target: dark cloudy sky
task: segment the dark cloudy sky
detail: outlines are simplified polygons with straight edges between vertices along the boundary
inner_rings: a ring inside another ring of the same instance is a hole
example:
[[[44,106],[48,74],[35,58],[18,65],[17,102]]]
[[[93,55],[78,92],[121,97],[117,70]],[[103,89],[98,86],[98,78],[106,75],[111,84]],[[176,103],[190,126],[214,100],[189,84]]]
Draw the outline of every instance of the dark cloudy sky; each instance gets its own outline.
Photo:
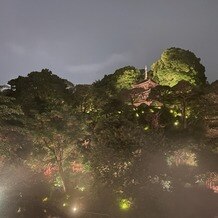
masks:
[[[74,83],[89,83],[102,78],[104,74],[113,73],[115,69],[128,65],[133,65],[142,69],[145,64],[149,66],[158,59],[163,50],[169,47],[179,47],[193,51],[196,55],[202,59],[202,63],[206,68],[206,75],[211,82],[218,78],[218,0],[0,0],[0,85],[19,75],[25,75],[32,71],[48,68],[61,77],[66,78]]]

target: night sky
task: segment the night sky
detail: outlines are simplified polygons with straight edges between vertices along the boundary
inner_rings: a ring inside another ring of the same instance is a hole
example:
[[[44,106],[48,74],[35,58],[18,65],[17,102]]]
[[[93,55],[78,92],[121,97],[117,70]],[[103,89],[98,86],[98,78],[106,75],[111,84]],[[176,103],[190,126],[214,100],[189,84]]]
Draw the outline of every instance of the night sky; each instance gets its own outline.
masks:
[[[89,83],[102,78],[104,74],[112,73],[118,68],[128,65],[132,65],[139,68],[143,68],[145,64],[149,66],[159,58],[161,53],[168,47],[179,47],[193,51],[202,60],[202,64],[206,67],[206,75],[210,82],[217,79],[218,53],[218,0],[0,0],[0,85],[19,75],[26,75],[32,71],[48,68],[61,77],[65,78],[74,83]]]

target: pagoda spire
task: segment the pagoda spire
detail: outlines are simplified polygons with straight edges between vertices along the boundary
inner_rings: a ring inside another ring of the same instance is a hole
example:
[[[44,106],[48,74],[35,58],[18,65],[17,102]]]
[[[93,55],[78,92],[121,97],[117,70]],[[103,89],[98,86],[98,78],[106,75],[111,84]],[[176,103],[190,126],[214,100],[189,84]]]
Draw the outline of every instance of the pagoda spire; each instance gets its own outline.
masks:
[[[148,76],[148,72],[147,65],[145,65],[145,80],[147,80]]]

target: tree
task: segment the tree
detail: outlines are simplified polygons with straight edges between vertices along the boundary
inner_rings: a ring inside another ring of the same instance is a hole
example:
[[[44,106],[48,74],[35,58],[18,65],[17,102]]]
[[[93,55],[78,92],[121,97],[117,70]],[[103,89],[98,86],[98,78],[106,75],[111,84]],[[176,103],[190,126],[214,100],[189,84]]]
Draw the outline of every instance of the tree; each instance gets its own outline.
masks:
[[[199,97],[202,95],[201,90],[195,87],[188,82],[186,81],[180,81],[179,83],[172,88],[172,98],[174,101],[174,105],[176,105],[179,110],[180,114],[181,112],[181,117],[182,125],[183,129],[186,129],[188,125],[187,120],[188,122],[188,117],[190,120],[190,117],[195,116],[195,117],[199,115],[201,111],[198,106],[199,106]],[[197,107],[198,109],[198,110],[196,109]]]
[[[129,66],[122,68],[115,71],[114,75],[116,82],[116,86],[117,90],[129,89],[132,88],[132,85],[138,82],[143,79],[143,74],[139,69]]]
[[[114,117],[102,118],[96,125],[93,132],[92,137],[92,146],[90,152],[86,153],[87,158],[90,162],[91,168],[94,174],[96,179],[101,181],[107,186],[111,188],[115,191],[119,191],[124,189],[130,184],[133,178],[131,171],[134,160],[140,153],[140,149],[145,145],[144,130],[136,124],[129,121],[124,118]]]
[[[206,136],[209,138],[216,140],[218,136],[218,82],[217,80],[211,84],[206,86],[204,90],[204,94],[201,99],[202,100],[201,105],[201,106],[203,110],[203,118],[205,126],[206,132]]]
[[[138,82],[143,79],[143,74],[141,71],[134,67],[131,66],[127,66],[116,70],[113,74],[105,75],[103,79],[99,81],[98,81],[93,84],[95,88],[101,88],[103,89],[106,96],[110,97],[119,93],[121,90],[125,89],[129,89],[133,86],[132,85]]]
[[[152,101],[152,104],[148,107],[150,108],[148,112],[147,118],[149,114],[150,117],[152,117],[152,122],[149,122],[152,124],[153,122],[153,128],[156,127],[155,129],[159,129],[161,127],[167,127],[171,125],[173,118],[171,114],[169,112],[169,107],[171,107],[172,103],[172,88],[168,86],[161,86],[159,85],[152,89],[150,93],[149,92],[149,97],[148,99]]]
[[[120,103],[118,104],[123,104],[122,102],[126,101],[127,99],[127,95],[129,95],[125,92],[130,89],[131,89],[132,85],[137,82],[141,80],[143,77],[143,72],[142,72],[134,67],[129,66],[118,69],[113,74],[105,75],[103,79],[98,81],[94,82],[90,88],[89,103],[91,105],[92,115],[96,114],[94,115],[97,117],[101,117],[102,114],[105,114],[105,109],[107,110],[108,109],[112,112],[108,107],[116,101]]]
[[[200,104],[200,100],[202,93],[201,89],[198,87],[193,86],[193,85],[186,81],[182,80],[177,83],[174,87],[164,86],[158,86],[153,89],[150,94],[149,98],[153,101],[153,105],[158,104],[156,105],[161,105],[161,107],[163,107],[168,108],[169,112],[173,115],[172,120],[174,119],[174,126],[179,126],[180,121],[181,123],[182,129],[185,129],[195,121],[199,118],[202,112],[202,109]]]
[[[22,115],[24,115],[22,109],[21,111],[21,107],[17,104],[15,102],[16,99],[12,97],[10,97],[1,93],[0,94],[0,123],[1,125],[5,124],[14,123],[20,123]]]
[[[81,139],[83,131],[83,124],[82,120],[78,121],[79,117],[75,117],[77,111],[73,110],[74,102],[74,96],[72,92],[75,86],[53,74],[48,70],[45,69],[40,72],[32,72],[26,77],[19,77],[9,82],[12,88],[11,93],[10,94],[15,97],[16,100],[20,105],[24,112],[26,121],[26,126],[33,141],[34,146],[30,156],[26,159],[26,163],[35,171],[48,173],[51,167],[57,172],[60,184],[65,192],[67,189],[67,184],[68,180],[66,176],[66,172],[71,173],[71,163],[80,157],[77,148],[77,143]]]
[[[68,86],[69,88],[69,82],[60,78],[56,75],[52,74],[52,72],[47,69],[44,69],[40,72],[32,72],[25,77],[19,77],[8,82],[11,86],[11,94],[21,106],[23,110],[26,114],[30,114],[33,112],[45,112],[51,110],[59,105],[63,104],[65,102],[70,102],[69,93]]]
[[[15,161],[22,157],[26,155],[30,149],[31,144],[27,136],[27,132],[25,128],[23,128],[25,124],[25,118],[20,106],[15,103],[15,99],[11,97],[9,97],[1,93],[0,96],[0,154],[2,158],[6,158],[8,160]]]
[[[57,173],[57,178],[52,178],[60,181],[56,181],[58,186],[62,187],[64,192],[70,191],[69,190],[67,185],[71,184],[71,188],[75,188],[76,185],[75,182],[70,179],[75,171],[77,172],[81,172],[84,170],[82,164],[82,158],[80,154],[80,146],[84,146],[85,140],[83,140],[84,127],[82,122],[77,119],[69,107],[65,105],[62,109],[57,110],[53,110],[48,112],[37,114],[36,113],[34,117],[29,119],[29,130],[31,131],[34,145],[31,155],[26,160],[26,164],[31,167],[34,171],[39,172],[44,172],[45,175],[53,177],[52,173],[55,172]],[[76,167],[81,169],[73,169]]]
[[[179,48],[175,48],[173,47],[168,49],[163,52],[160,59],[153,64],[151,68],[153,72],[153,79],[158,83],[165,86],[166,85],[171,87],[176,85],[179,81],[184,80],[194,85],[200,86],[205,84],[206,83],[205,70],[204,66],[200,63],[200,58],[197,58],[194,53],[188,50],[186,50]]]
[[[93,89],[92,85],[76,85],[72,90],[72,105],[76,110],[77,112],[84,113],[89,113],[95,108],[93,108],[94,103],[93,96]]]

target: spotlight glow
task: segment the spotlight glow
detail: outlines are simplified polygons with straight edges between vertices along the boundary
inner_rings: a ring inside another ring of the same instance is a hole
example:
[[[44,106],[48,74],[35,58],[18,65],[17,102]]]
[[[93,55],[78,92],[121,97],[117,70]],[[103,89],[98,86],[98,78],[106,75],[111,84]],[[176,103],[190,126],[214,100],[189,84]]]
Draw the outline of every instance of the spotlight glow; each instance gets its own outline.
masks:
[[[145,126],[144,129],[146,132],[149,128],[149,126]]]
[[[75,205],[72,209],[72,210],[74,213],[78,211],[78,209]]]
[[[42,202],[44,202],[48,201],[48,197],[44,197],[46,198],[42,199]]]
[[[119,206],[121,210],[129,210],[131,206],[132,202],[130,200],[126,199],[121,199],[119,203]]]
[[[174,126],[178,126],[179,125],[179,121],[175,121],[174,124]]]

